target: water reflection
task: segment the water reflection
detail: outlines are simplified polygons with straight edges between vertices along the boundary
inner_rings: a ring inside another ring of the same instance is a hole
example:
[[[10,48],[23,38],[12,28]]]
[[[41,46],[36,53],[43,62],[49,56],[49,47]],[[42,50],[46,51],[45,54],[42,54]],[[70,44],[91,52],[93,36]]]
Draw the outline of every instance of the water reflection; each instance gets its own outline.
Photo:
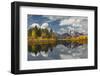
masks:
[[[57,41],[56,43],[44,44],[36,44],[28,45],[28,60],[46,60],[61,59],[70,59],[83,58],[87,58],[88,53],[87,50],[87,44],[72,43],[71,42],[61,41]]]

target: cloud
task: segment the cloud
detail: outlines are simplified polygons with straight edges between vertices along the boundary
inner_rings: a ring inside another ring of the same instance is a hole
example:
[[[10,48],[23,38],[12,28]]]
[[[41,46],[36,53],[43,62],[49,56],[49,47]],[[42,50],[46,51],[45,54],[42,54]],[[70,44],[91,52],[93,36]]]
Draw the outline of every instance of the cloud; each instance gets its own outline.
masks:
[[[65,25],[69,25],[74,23],[75,21],[75,19],[65,19],[61,21],[60,24],[61,26]]]
[[[49,16],[44,16],[42,17],[47,17],[48,19],[52,20],[56,21],[54,20],[64,19],[64,17],[62,16],[52,16],[54,15],[51,16],[47,15]]]
[[[37,23],[32,23],[34,24],[30,25],[28,29],[33,28],[36,26],[39,28],[40,28],[40,25]]]
[[[63,34],[67,32],[68,30],[64,28],[60,28],[57,32],[59,34]]]
[[[59,31],[56,32],[61,35],[63,34],[63,32]]]
[[[49,20],[45,22],[50,22],[58,20],[60,20],[70,17],[68,16],[62,16],[50,15],[44,15],[46,16],[42,16],[48,18]]]
[[[74,30],[74,27],[68,27],[68,30]]]
[[[43,29],[47,28],[50,32],[51,28],[50,28],[48,23],[44,23],[41,25],[37,24],[39,23],[34,23],[28,27],[28,29],[33,28],[36,26],[39,28]]]
[[[43,23],[41,26],[42,29],[49,28],[49,24],[47,23]]]
[[[78,24],[82,21],[82,18],[76,17],[71,17],[68,19],[63,19],[60,23],[61,26],[65,25],[69,25]]]
[[[83,32],[87,33],[88,25],[88,18],[86,17],[80,17],[74,16],[76,17],[70,17],[67,19],[65,19],[61,20],[59,25],[62,27],[66,27],[65,26],[70,30],[74,30],[78,32]]]

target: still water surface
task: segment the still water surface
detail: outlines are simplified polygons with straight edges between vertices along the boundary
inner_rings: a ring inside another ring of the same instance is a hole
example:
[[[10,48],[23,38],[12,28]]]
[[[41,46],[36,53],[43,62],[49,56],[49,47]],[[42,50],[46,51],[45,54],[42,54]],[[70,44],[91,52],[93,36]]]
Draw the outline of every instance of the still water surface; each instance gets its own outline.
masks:
[[[87,44],[80,44],[76,43],[64,42],[57,42],[59,43],[47,44],[34,44],[30,46],[28,46],[28,61],[37,60],[50,60],[65,59],[74,59],[87,58],[88,56],[88,51]]]

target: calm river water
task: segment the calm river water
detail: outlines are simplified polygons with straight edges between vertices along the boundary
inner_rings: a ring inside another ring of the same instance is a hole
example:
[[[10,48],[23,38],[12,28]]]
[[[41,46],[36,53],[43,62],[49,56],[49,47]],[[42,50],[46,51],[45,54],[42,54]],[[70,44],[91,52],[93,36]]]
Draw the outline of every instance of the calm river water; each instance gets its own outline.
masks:
[[[88,58],[88,51],[87,44],[82,44],[74,43],[62,42],[58,42],[60,43],[52,44],[44,44],[46,45],[40,44],[42,45],[38,44],[30,46],[28,46],[28,61],[31,61],[34,60],[32,61],[37,60],[50,60],[65,59],[77,59],[84,58]]]

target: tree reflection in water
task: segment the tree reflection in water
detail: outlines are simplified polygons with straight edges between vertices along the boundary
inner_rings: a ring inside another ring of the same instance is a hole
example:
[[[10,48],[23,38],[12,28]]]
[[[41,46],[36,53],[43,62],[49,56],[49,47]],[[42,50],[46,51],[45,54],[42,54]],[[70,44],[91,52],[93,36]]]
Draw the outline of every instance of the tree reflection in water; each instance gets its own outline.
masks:
[[[55,43],[41,44],[36,44],[28,45],[28,60],[45,60],[60,59],[68,59],[83,58],[87,58],[88,53],[87,50],[87,44],[72,43],[70,42],[62,41],[58,41]]]

